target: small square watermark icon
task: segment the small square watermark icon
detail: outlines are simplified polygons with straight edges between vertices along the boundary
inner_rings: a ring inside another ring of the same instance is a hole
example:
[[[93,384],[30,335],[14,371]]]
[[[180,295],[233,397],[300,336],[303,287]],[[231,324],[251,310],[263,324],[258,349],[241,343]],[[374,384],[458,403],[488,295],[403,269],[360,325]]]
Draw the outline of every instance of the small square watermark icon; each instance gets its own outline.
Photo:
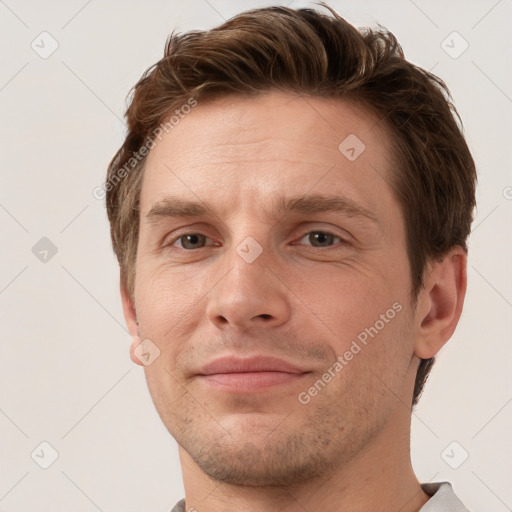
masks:
[[[441,458],[453,469],[457,469],[469,458],[469,453],[456,441],[452,441],[441,453]]]
[[[149,366],[156,359],[160,356],[160,349],[152,341],[148,339],[144,339],[137,346],[134,350],[135,355],[145,366]]]
[[[441,43],[441,48],[453,59],[457,59],[469,48],[469,44],[465,38],[457,31],[452,31]]]
[[[251,263],[255,261],[263,251],[262,246],[253,238],[249,236],[244,239],[238,246],[235,251],[248,263]]]
[[[58,250],[57,246],[49,239],[46,237],[42,237],[32,248],[32,252],[41,262],[46,263],[51,260]]]
[[[46,469],[50,467],[57,459],[59,455],[56,449],[47,441],[43,441],[31,452],[31,457],[42,469]]]
[[[350,161],[354,161],[365,151],[366,147],[364,143],[354,134],[349,134],[338,146],[339,151]]]
[[[42,31],[31,43],[31,48],[43,59],[47,59],[58,49],[59,45],[56,39],[52,35],[45,31]]]

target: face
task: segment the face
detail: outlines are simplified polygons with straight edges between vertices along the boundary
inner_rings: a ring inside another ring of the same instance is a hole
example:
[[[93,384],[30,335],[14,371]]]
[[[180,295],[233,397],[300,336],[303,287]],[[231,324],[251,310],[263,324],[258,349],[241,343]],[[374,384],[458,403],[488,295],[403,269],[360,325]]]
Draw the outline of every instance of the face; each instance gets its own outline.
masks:
[[[221,481],[244,485],[284,485],[318,476],[351,460],[384,432],[396,411],[397,397],[410,397],[413,348],[410,269],[406,251],[404,221],[391,184],[390,144],[382,127],[370,113],[343,101],[272,92],[252,99],[229,97],[198,105],[152,149],[148,157],[141,191],[140,220],[134,299],[141,338],[150,340],[157,357],[145,369],[148,386],[160,417],[185,454],[210,477]]]

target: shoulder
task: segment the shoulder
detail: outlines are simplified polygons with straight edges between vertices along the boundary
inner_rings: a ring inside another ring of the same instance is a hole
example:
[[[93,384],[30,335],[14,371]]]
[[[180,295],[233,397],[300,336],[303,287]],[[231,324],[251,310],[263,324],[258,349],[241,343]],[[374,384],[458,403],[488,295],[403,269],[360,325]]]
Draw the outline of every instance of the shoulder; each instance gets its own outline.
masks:
[[[470,512],[463,504],[455,494],[450,483],[446,482],[437,482],[433,483],[422,484],[421,486],[424,492],[431,497],[427,503],[421,508],[420,512]]]
[[[182,499],[176,503],[174,507],[169,511],[171,512],[185,512],[185,499]]]

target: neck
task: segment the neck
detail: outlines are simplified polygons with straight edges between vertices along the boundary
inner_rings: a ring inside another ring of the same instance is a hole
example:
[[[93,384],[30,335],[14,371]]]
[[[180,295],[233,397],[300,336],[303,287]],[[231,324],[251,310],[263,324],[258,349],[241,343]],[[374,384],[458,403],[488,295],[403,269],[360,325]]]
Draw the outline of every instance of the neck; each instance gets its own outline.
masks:
[[[322,476],[304,483],[282,487],[254,487],[236,486],[213,480],[204,473],[180,446],[180,455],[186,499],[186,510],[194,509],[206,512],[229,512],[233,511],[254,512],[265,510],[278,510],[282,512],[302,512],[306,510],[321,510],[325,512],[366,512],[370,510],[396,510],[402,512],[417,512],[428,500],[413,472],[410,457],[410,413],[403,404],[398,404],[397,409],[386,426],[368,446],[348,463],[340,467],[328,468]]]

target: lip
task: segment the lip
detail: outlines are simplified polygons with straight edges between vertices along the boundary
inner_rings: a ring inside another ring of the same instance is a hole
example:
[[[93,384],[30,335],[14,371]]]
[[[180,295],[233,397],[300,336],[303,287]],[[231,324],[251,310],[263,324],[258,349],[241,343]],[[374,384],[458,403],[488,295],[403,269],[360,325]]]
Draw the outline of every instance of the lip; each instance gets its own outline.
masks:
[[[206,375],[236,373],[273,372],[282,372],[292,374],[304,373],[308,371],[297,366],[275,357],[259,355],[249,357],[243,358],[235,356],[225,356],[211,361],[202,367],[198,372],[199,375]]]
[[[290,384],[299,380],[310,372],[278,358],[260,355],[244,358],[231,356],[219,358],[208,363],[200,369],[197,375],[204,383],[217,389],[234,392],[252,392],[264,390],[276,386]]]

